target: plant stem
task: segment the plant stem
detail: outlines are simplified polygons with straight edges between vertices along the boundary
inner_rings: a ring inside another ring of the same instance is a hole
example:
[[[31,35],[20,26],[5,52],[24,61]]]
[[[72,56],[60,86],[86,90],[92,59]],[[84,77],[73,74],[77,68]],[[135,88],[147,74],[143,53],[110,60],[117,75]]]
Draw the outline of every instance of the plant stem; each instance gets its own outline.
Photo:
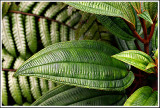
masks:
[[[15,13],[20,14],[33,16],[46,19],[51,21],[59,23],[68,27],[74,30],[76,29],[72,27],[71,27],[68,25],[57,20],[52,19],[47,17],[41,16],[35,14],[27,13],[19,11],[10,10],[9,12],[11,13]]]
[[[128,23],[128,22],[124,20],[125,22],[128,26],[132,32],[135,37],[143,43],[144,43],[144,39],[140,37],[140,36],[136,31],[133,27],[132,29],[132,25],[131,27],[130,23]]]
[[[145,22],[145,20],[141,18],[139,18],[141,23],[144,35],[144,40],[147,40],[147,30]]]
[[[15,69],[7,69],[3,68],[2,71],[10,71],[15,72],[17,70]]]

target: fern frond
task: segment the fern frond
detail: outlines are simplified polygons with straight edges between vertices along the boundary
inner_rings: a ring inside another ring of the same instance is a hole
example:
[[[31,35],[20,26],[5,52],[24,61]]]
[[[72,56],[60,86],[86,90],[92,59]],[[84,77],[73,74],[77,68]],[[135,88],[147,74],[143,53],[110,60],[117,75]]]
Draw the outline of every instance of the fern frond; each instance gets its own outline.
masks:
[[[12,28],[13,34],[17,49],[19,51],[20,55],[22,55],[24,58],[26,55],[26,45],[24,32],[24,28],[23,23],[22,14],[17,14],[13,13],[12,16],[12,26],[13,24]]]
[[[94,35],[98,29],[98,26],[96,22],[94,22],[90,28],[84,35],[84,40],[88,39],[91,40],[92,40],[92,39]]]
[[[61,25],[60,28],[60,40],[61,42],[68,41],[68,32],[69,28],[67,26]]]
[[[56,83],[50,80],[48,80],[48,86],[49,90],[54,89],[52,88],[56,87]]]
[[[40,32],[41,40],[43,44],[44,48],[45,47],[49,45],[51,45],[51,40],[48,27],[48,23],[46,19],[40,18],[39,24],[38,22]]]
[[[2,97],[2,104],[6,106],[7,104],[8,106],[8,95],[6,82],[6,78],[5,71],[1,71],[1,76],[2,74],[1,79],[2,77],[1,82],[2,80],[1,85],[2,95],[1,99]]]
[[[59,26],[60,25],[56,22],[53,22],[52,20],[50,27],[50,33],[52,44],[59,42],[60,40]]]
[[[44,94],[49,90],[48,85],[48,81],[44,79],[40,78],[39,81],[40,81],[40,85],[42,96]]]
[[[20,87],[21,89],[22,94],[27,100],[27,101],[31,103],[32,102],[32,98],[30,89],[28,81],[26,76],[19,76],[18,78]],[[24,60],[25,59],[23,59],[19,57],[18,57],[15,62],[14,65],[14,69],[17,69],[23,64]]]
[[[86,22],[87,23],[81,24],[81,28],[80,26],[79,29],[76,30],[76,39],[78,39],[84,36],[85,33],[92,24],[94,21],[95,19],[96,21],[96,17],[94,15],[90,15],[90,16]]]
[[[70,26],[71,27],[75,26],[80,20],[81,18],[81,14],[78,12],[77,12],[73,13],[73,14],[66,22],[66,24]]]
[[[49,4],[49,2],[38,2],[34,8],[33,7],[32,13],[37,15],[41,15],[45,9]]]
[[[55,5],[53,4],[46,12],[44,15],[47,17],[52,18],[60,11],[66,6],[65,4],[61,4]]]
[[[29,77],[30,82],[31,92],[34,98],[35,99],[39,99],[37,98],[41,97],[41,93],[39,83],[38,78],[34,77]]]
[[[12,28],[10,26],[9,17],[7,16],[5,16],[2,21],[2,40],[3,44],[8,52],[15,57],[16,57],[16,51],[13,39],[10,28]]]
[[[75,30],[69,29],[69,41],[74,40],[75,40]]]
[[[5,68],[9,69],[11,66],[14,60],[14,57],[12,56],[3,48],[2,51],[2,59],[4,59],[3,64],[2,62],[2,67]]]
[[[36,3],[34,2],[28,1],[26,2],[20,2],[19,6],[19,10],[23,12],[29,12],[27,11],[31,10],[32,6]]]
[[[57,15],[56,20],[61,21],[59,22],[63,22],[67,20],[67,18],[71,17],[70,16],[67,10],[63,10],[62,12]]]
[[[34,16],[26,16],[25,19],[25,29],[27,42],[30,49],[32,53],[38,52],[37,51],[37,36],[36,27],[35,23],[36,21]]]
[[[8,84],[11,95],[16,103],[20,105],[22,105],[22,103],[23,105],[21,92],[17,78],[13,77],[14,72],[8,72]]]

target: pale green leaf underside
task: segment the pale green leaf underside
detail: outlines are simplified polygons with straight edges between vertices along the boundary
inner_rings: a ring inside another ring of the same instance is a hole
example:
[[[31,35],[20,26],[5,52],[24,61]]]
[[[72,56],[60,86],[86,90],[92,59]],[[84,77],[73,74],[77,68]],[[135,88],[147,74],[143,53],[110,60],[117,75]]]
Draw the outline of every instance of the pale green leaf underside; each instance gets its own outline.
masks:
[[[82,105],[113,105],[119,102],[125,95],[121,93],[118,93],[114,94],[110,92],[104,91],[99,91],[91,89],[82,88],[76,87],[72,87],[64,85],[60,86],[59,86],[49,91],[44,95],[34,102],[32,105],[37,106],[43,106],[66,105],[75,105],[73,106]],[[123,102],[125,101],[124,99]]]
[[[4,105],[8,105],[8,96],[6,82],[6,76],[4,71],[1,71],[1,76],[2,74],[1,79],[2,77],[1,82],[2,80],[1,85],[2,95],[1,99],[2,97],[2,104]]]
[[[135,24],[135,17],[132,9],[129,3],[130,2],[65,2],[65,3],[70,5],[74,7],[83,11],[91,13],[104,15],[109,16],[121,17],[122,18],[129,22],[134,26]]]
[[[143,86],[145,87],[142,87],[135,91],[127,100],[124,105],[125,106],[156,106],[158,105],[157,100],[158,102],[158,92],[156,91],[153,92],[152,88],[148,86]]]
[[[8,52],[15,57],[16,57],[16,51],[13,39],[11,32],[9,18],[8,16],[5,16],[2,21],[2,40],[3,44]]]
[[[114,48],[108,44],[98,41],[93,41],[89,40],[85,41],[83,40],[81,41],[74,41],[57,43],[47,47],[36,54],[34,55],[29,59],[19,68],[15,74],[16,76],[18,75],[22,75],[35,76],[52,80],[58,82],[66,84],[75,85],[83,87],[98,89],[109,90],[122,90],[126,88],[131,84],[134,79],[133,73],[127,71],[125,65],[121,62],[113,58],[111,58],[111,55],[118,53],[117,49]]]
[[[153,22],[148,12],[149,11],[145,11],[140,14],[138,14],[138,16],[151,23],[152,25],[153,23]]]
[[[111,56],[119,60],[134,66],[135,67],[149,73],[152,73],[156,70],[152,69],[154,68],[146,70],[147,65],[151,62],[153,63],[153,61],[151,57],[145,53],[141,51],[135,50],[127,50],[129,51],[124,51],[118,54]]]
[[[8,84],[11,95],[16,103],[20,105],[22,105],[23,101],[22,103],[22,97],[21,92],[18,81],[16,77],[13,77],[14,72],[8,72]]]

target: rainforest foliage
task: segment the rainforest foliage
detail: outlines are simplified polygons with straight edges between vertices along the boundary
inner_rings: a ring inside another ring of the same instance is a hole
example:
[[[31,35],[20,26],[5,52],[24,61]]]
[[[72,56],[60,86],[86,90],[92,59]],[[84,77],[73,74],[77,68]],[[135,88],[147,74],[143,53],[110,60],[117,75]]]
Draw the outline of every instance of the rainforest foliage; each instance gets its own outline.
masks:
[[[2,77],[1,83],[2,97],[2,105],[5,106],[158,106],[158,100],[158,46],[158,2],[31,2],[2,2],[2,50],[1,48],[2,56],[1,61],[2,65],[2,69],[1,73]]]

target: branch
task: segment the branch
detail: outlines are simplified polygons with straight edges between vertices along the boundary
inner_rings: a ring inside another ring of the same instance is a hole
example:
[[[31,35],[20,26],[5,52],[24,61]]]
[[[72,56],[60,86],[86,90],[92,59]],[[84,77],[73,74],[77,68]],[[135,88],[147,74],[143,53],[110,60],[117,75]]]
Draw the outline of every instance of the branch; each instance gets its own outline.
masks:
[[[76,29],[72,27],[71,27],[68,25],[59,21],[46,17],[37,15],[35,14],[27,13],[19,11],[10,10],[9,12],[12,13],[14,13],[26,15],[33,16],[46,19],[51,21],[59,23],[68,27],[74,30]]]
[[[14,72],[18,69],[4,69],[6,68],[2,69],[2,71],[10,71]]]
[[[143,29],[144,36],[144,40],[147,40],[147,30],[146,26],[145,21],[143,18],[139,18]]]
[[[136,31],[133,27],[132,29],[132,27],[128,22],[124,20],[125,22],[128,26],[136,38],[142,42],[143,43],[144,43],[144,39],[140,37],[140,36]]]
[[[153,24],[152,24],[150,33],[147,40],[150,41],[153,35],[155,28],[156,20],[157,16],[156,16],[153,21]]]

